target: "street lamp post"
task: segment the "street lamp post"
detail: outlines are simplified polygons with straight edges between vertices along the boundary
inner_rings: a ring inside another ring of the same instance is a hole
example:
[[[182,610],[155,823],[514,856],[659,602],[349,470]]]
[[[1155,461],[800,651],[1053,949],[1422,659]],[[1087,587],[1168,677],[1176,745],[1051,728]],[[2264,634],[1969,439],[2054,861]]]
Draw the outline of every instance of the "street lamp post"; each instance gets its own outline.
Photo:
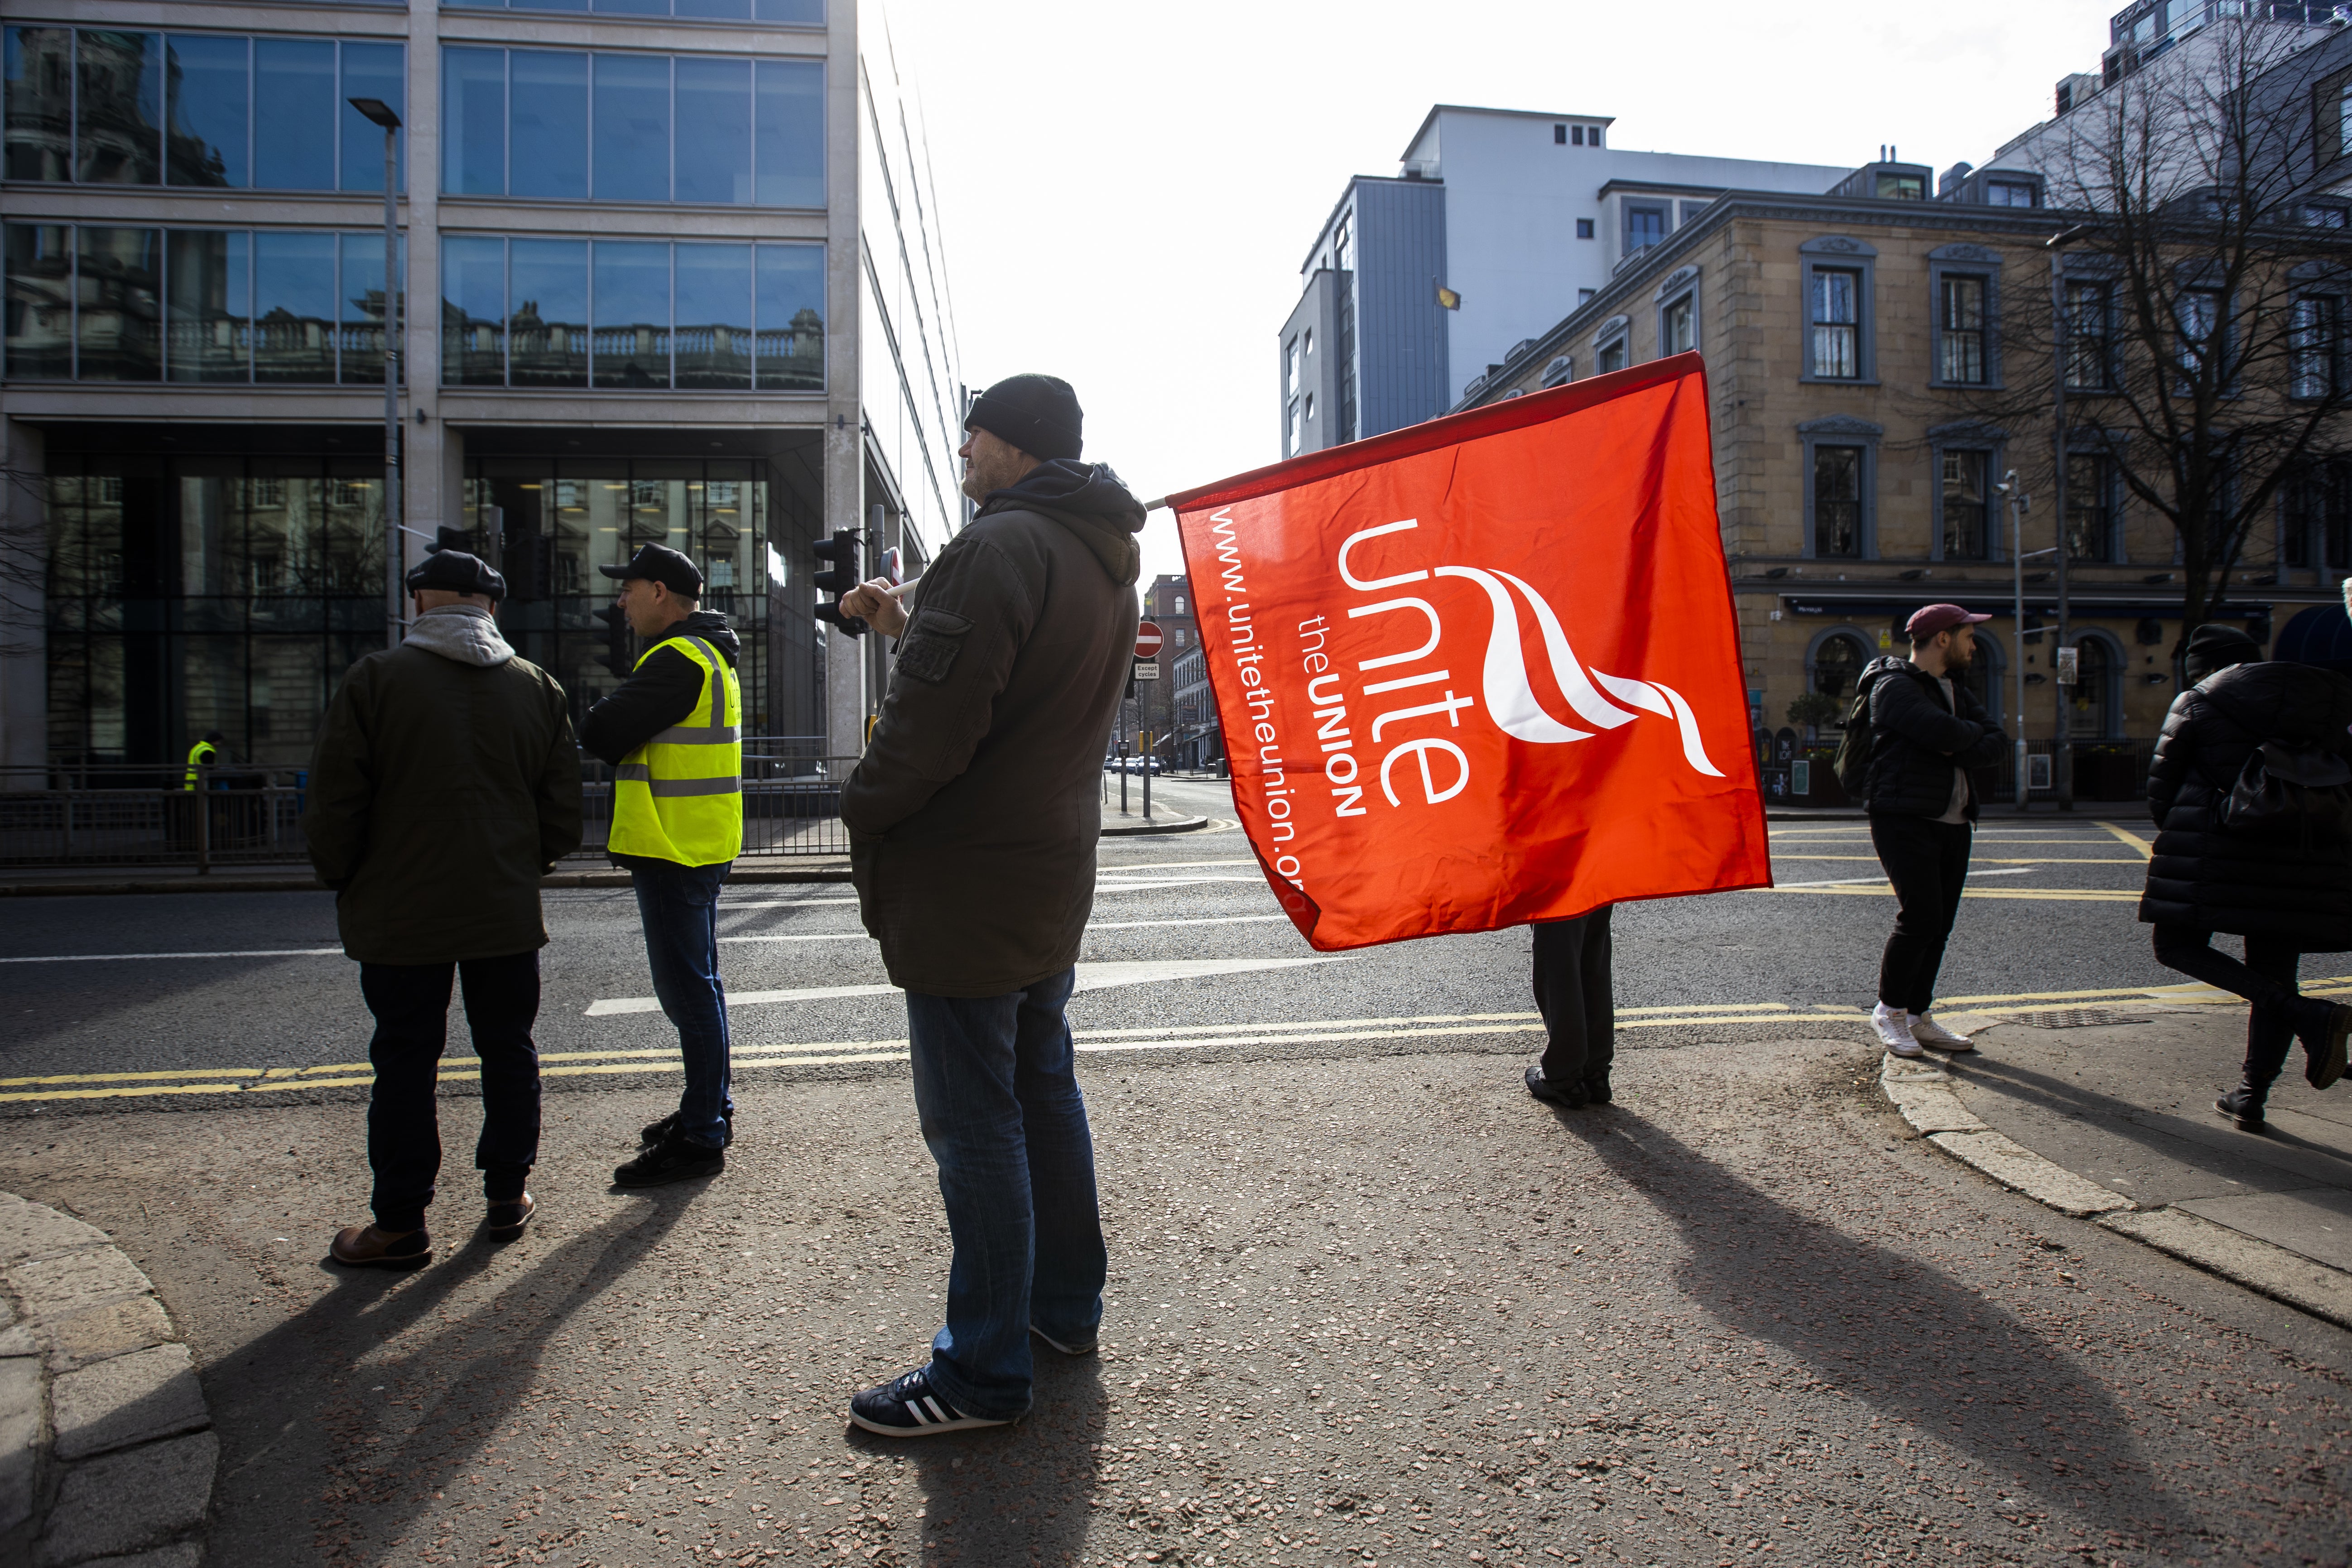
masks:
[[[384,237],[383,313],[385,518],[387,642],[397,648],[404,637],[406,605],[403,580],[404,549],[402,542],[404,506],[400,450],[401,437],[398,395],[401,336],[396,281],[400,276],[396,201],[397,181],[397,136],[402,121],[397,112],[381,100],[356,96],[348,100],[358,112],[384,131],[383,233]]]
[[[2022,519],[2030,505],[2030,497],[2023,491],[2014,469],[2007,471],[1996,489],[2007,500],[2011,515],[2010,542],[2014,576],[2012,672],[2015,696],[2011,720],[2016,725],[2014,765],[2014,810],[2021,815],[2027,811],[2030,799],[2024,715],[2025,690],[2023,563],[2031,556],[2034,558],[2053,553],[2050,549],[2028,552],[2021,549]]]
[[[2054,708],[2053,772],[2059,809],[2071,812],[2074,804],[2070,716],[2067,711],[2069,685],[2057,679],[2060,663],[2055,650],[2070,647],[2069,563],[2071,553],[2068,522],[2067,312],[2064,293],[2064,248],[2084,232],[2077,224],[2051,236],[2044,243],[2050,256],[2050,283],[2053,319],[2053,501],[2055,533],[2056,640],[2053,646],[2053,679]]]

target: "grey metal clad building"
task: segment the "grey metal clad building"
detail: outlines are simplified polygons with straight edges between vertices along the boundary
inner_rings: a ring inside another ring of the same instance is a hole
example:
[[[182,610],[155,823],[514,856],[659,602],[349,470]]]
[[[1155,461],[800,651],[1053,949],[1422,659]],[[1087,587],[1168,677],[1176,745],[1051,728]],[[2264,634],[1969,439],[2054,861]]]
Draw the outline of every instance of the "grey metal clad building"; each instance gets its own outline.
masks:
[[[851,529],[919,569],[966,514],[952,476],[963,393],[920,121],[903,97],[878,5],[850,0],[426,0],[402,4],[5,0],[5,363],[1,368],[0,763],[176,761],[205,730],[224,731],[233,758],[274,766],[304,762],[322,705],[350,662],[387,641],[387,572],[412,563],[444,526],[501,563],[513,587],[500,621],[520,652],[555,672],[581,710],[613,687],[604,565],[652,541],[688,552],[746,639],[742,679],[751,733],[820,735],[854,752],[881,662],[814,620],[813,542]],[[383,382],[388,294],[397,312],[404,543],[387,559]],[[399,269],[383,279],[383,134],[347,100],[377,98],[399,113]]]
[[[1618,267],[1693,219],[1722,192],[1735,189],[1822,194],[1850,172],[1843,168],[1617,150],[1611,142],[1610,117],[1434,105],[1404,151],[1399,177],[1355,176],[1329,214],[1302,267],[1302,296],[1279,336],[1282,453],[1286,456],[1384,432],[1437,416],[1604,286]]]

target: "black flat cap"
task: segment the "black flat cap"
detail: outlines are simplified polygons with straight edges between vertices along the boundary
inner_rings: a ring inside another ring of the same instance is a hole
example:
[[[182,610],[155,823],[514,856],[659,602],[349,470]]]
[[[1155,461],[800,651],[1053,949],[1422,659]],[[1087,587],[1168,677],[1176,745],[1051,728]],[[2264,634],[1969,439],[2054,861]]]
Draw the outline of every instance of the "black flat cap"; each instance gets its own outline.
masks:
[[[703,575],[686,554],[660,544],[649,543],[641,546],[625,565],[599,564],[598,570],[607,577],[618,580],[639,579],[657,583],[679,596],[698,601],[703,586]]]
[[[442,549],[432,553],[405,574],[404,583],[410,591],[437,590],[486,596],[495,601],[504,598],[507,589],[503,576],[470,552]]]

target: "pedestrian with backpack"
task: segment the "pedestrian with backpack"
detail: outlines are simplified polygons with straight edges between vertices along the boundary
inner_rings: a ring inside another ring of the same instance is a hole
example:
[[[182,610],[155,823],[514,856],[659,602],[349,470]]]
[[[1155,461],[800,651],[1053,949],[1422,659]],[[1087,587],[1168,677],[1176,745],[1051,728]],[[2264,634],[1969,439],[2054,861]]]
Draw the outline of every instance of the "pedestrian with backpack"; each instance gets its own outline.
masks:
[[[2236,628],[2209,623],[2192,632],[2184,653],[2184,675],[2192,684],[2172,703],[2151,763],[2147,795],[2158,828],[2138,919],[2154,926],[2154,952],[2161,963],[2252,1002],[2241,1084],[2216,1100],[2215,1110],[2248,1131],[2263,1126],[2267,1095],[2298,1038],[2305,1048],[2307,1082],[2323,1090],[2345,1076],[2352,1008],[2299,994],[2298,968],[2304,952],[2352,950],[2352,678],[2299,664],[2262,660],[2260,647]],[[2243,963],[2210,946],[2217,931],[2243,938]]]
[[[1973,1049],[1971,1041],[1934,1023],[1929,1016],[1940,964],[1964,889],[1979,801],[1968,770],[1997,763],[2010,742],[1960,679],[1975,658],[1974,626],[1991,618],[1949,603],[1922,607],[1908,619],[1911,657],[1875,659],[1863,670],[1835,765],[1842,784],[1865,805],[1874,847],[1899,900],[1895,924],[1884,951],[1873,1028],[1889,1052],[1916,1058],[1925,1047],[1949,1053]]]

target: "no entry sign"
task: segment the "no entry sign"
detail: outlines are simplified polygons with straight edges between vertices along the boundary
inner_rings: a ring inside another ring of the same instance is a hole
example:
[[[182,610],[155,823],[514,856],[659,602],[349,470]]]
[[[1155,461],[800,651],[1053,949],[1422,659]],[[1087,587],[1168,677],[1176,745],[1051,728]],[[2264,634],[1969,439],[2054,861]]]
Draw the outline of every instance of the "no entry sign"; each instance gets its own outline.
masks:
[[[1156,624],[1149,621],[1140,621],[1139,625],[1135,647],[1135,657],[1139,659],[1148,659],[1156,657],[1164,643],[1163,632]]]

